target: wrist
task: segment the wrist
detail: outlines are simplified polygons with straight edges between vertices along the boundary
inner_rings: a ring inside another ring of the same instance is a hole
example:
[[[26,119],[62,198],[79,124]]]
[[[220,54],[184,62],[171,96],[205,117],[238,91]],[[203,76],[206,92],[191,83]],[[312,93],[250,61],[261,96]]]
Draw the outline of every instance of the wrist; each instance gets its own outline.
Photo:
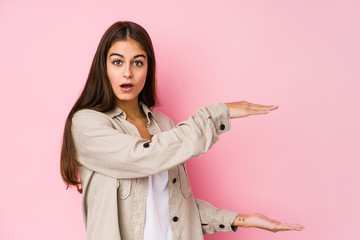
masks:
[[[231,114],[232,110],[232,106],[231,103],[223,103],[227,106],[228,110],[228,115],[231,120],[233,117]]]
[[[249,220],[251,216],[251,214],[238,214],[235,219],[233,223],[232,222],[232,226],[243,227],[252,227]]]

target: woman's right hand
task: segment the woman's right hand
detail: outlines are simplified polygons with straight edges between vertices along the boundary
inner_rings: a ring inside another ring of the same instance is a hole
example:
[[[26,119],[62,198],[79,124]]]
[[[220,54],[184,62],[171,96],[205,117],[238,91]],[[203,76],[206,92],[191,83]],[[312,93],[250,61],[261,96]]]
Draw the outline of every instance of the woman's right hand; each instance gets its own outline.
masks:
[[[273,110],[277,109],[279,105],[263,105],[255,104],[244,101],[239,101],[241,102],[237,102],[225,103],[227,106],[229,110],[229,114],[230,118],[237,118],[246,117],[252,115],[266,114]]]
[[[268,218],[268,217],[260,213],[256,213],[252,214],[240,214],[237,216],[232,224],[232,226],[244,227],[255,227],[261,229],[262,229],[273,232],[284,231],[300,231],[305,228],[304,227],[304,226],[299,224],[293,223],[281,223],[280,221]]]

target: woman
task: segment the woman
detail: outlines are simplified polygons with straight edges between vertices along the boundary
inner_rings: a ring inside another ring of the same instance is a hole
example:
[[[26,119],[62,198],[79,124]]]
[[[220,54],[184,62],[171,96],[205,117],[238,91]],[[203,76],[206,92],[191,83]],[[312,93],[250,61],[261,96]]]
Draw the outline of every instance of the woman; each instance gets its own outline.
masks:
[[[107,30],[101,40],[92,63],[86,84],[79,98],[70,112],[65,125],[61,158],[61,175],[67,186],[76,186],[82,194],[82,205],[84,220],[87,232],[87,239],[125,240],[130,239],[203,239],[203,234],[210,234],[219,231],[236,231],[237,227],[257,227],[271,231],[302,230],[302,225],[281,223],[270,219],[261,214],[241,214],[217,208],[206,202],[195,198],[192,193],[184,162],[189,159],[204,153],[218,140],[218,136],[230,129],[230,119],[256,114],[265,114],[277,108],[277,106],[265,106],[242,102],[212,104],[198,109],[197,114],[175,126],[171,119],[161,113],[151,109],[156,103],[155,80],[155,57],[150,37],[142,27],[132,22],[117,22]]]

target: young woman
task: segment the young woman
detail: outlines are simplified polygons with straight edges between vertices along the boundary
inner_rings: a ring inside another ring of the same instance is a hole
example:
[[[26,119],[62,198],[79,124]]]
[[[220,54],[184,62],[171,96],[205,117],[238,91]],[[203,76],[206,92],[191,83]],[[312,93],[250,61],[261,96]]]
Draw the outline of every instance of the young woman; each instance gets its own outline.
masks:
[[[203,234],[210,234],[220,231],[236,231],[238,227],[256,227],[271,231],[302,230],[302,225],[282,223],[272,220],[261,214],[241,214],[217,208],[202,200],[195,199],[192,193],[184,161],[204,153],[217,141],[219,135],[230,130],[230,119],[244,117],[255,114],[265,114],[277,108],[277,106],[264,106],[246,102],[218,103],[199,108],[194,116],[176,125],[165,115],[152,109],[156,104],[155,79],[155,57],[150,37],[142,27],[132,22],[117,22],[107,30],[101,40],[92,63],[88,78],[82,93],[69,114],[65,125],[61,157],[61,175],[67,186],[75,186],[82,194],[82,209],[88,239],[100,240],[155,239],[178,240],[203,239]]]

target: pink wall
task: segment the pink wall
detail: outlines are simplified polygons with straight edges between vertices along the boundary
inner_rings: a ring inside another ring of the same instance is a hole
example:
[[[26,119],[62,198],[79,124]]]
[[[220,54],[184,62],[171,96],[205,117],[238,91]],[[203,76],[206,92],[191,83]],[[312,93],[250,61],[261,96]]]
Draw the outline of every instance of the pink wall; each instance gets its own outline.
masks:
[[[360,1],[291,1],[287,0],[225,1],[177,1],[171,4],[167,1],[61,1],[25,1],[1,0],[0,5],[0,98],[2,111],[0,129],[1,152],[0,185],[0,239],[84,239],[85,235],[80,208],[80,195],[73,190],[66,191],[59,174],[59,157],[61,137],[66,116],[83,87],[97,45],[104,31],[116,20],[130,20],[138,22],[148,30],[154,42],[158,63],[158,88],[161,101],[161,109],[177,122],[187,119],[200,106],[220,101],[246,100],[257,103],[280,105],[280,109],[266,116],[256,116],[232,121],[232,131],[222,136],[220,141],[206,154],[187,163],[195,195],[221,207],[244,213],[261,212],[280,220],[304,224],[307,228],[301,232],[271,233],[255,229],[241,229],[235,234],[219,233],[205,238],[210,239],[309,239],[346,240],[359,239],[360,196],[359,192],[360,118],[359,106],[360,72]]]

